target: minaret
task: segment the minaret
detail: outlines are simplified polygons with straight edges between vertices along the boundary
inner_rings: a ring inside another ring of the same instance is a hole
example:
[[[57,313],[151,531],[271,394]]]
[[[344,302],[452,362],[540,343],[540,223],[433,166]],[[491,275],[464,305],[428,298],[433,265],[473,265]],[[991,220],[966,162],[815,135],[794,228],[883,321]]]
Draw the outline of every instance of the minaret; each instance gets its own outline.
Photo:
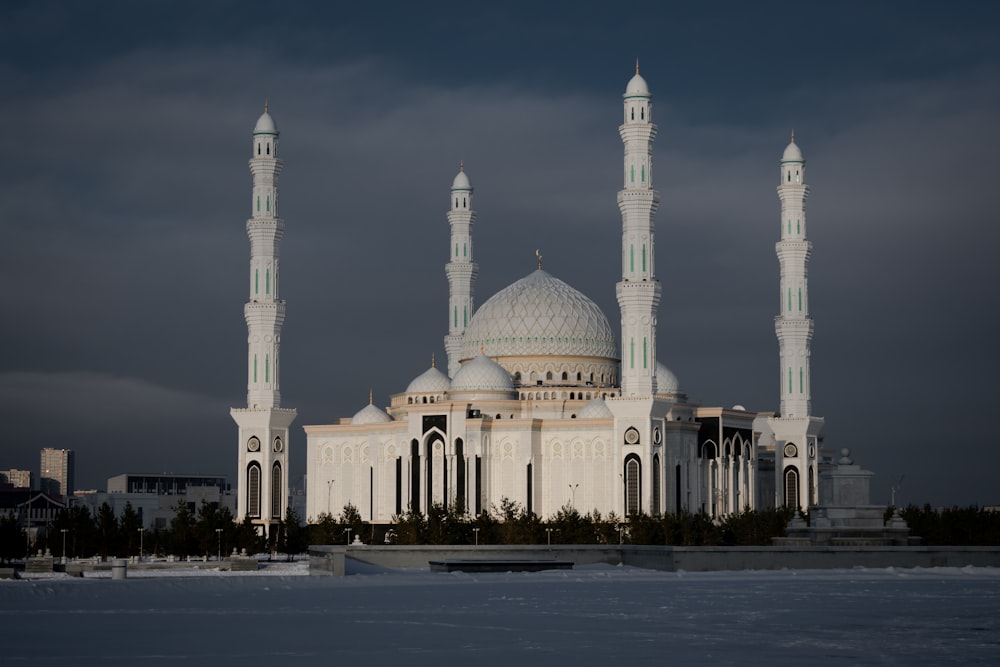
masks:
[[[280,335],[285,313],[285,302],[279,298],[279,248],[285,225],[278,215],[278,179],[282,166],[277,154],[279,133],[266,105],[253,132],[252,156],[249,163],[253,179],[251,215],[246,224],[251,250],[249,281],[249,299],[243,308],[248,331],[247,409],[231,409],[231,415],[239,427],[237,521],[249,516],[266,536],[272,525],[284,520],[288,495],[288,464],[289,427],[296,416],[296,410],[280,408]]]
[[[807,240],[806,231],[805,201],[810,191],[805,182],[805,162],[793,134],[781,160],[780,183],[777,190],[781,206],[781,234],[776,250],[780,266],[780,313],[775,319],[775,328],[779,344],[781,372],[780,412],[783,417],[809,417],[811,407],[809,361],[813,324],[808,308],[807,266],[811,250],[811,242]]]
[[[779,346],[780,368],[780,414],[768,419],[775,445],[776,505],[805,509],[818,502],[818,436],[823,424],[823,419],[811,416],[810,369],[810,347],[813,331],[813,322],[809,314],[807,267],[812,245],[807,239],[805,205],[809,190],[805,182],[805,161],[793,135],[781,158],[777,193],[781,203],[780,240],[775,244],[780,267],[779,315],[775,317],[775,329]]]
[[[621,312],[622,341],[621,380],[623,398],[653,396],[656,392],[656,317],[661,291],[660,283],[655,279],[654,262],[654,226],[653,217],[659,202],[659,194],[652,188],[652,144],[657,128],[651,121],[651,97],[646,82],[640,74],[637,61],[635,74],[628,84],[624,96],[624,122],[618,129],[624,145],[624,188],[618,193],[618,203],[622,216],[622,280],[617,284],[616,293]]]
[[[453,378],[461,366],[459,362],[464,334],[469,321],[473,314],[474,284],[478,273],[478,266],[473,260],[473,249],[471,231],[476,218],[472,206],[473,189],[464,170],[464,164],[460,164],[460,170],[454,179],[451,190],[448,216],[451,232],[449,251],[450,258],[445,268],[449,284],[449,332],[444,339],[448,362],[448,375]]]

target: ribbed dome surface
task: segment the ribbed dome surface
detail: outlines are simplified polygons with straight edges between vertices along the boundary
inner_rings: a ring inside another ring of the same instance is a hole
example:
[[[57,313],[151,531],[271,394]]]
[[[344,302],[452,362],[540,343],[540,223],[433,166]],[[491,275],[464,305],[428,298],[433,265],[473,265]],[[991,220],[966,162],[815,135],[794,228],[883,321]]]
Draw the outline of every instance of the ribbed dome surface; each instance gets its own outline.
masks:
[[[351,424],[354,425],[392,422],[392,418],[383,410],[371,404],[369,404],[359,411],[352,417]]]
[[[580,419],[609,418],[614,416],[603,398],[597,397],[585,405],[576,416]]]
[[[679,381],[675,374],[661,362],[657,362],[656,372],[657,388],[657,393],[664,394],[675,394],[680,392]]]
[[[450,393],[454,394],[462,392],[487,391],[500,391],[513,392],[514,388],[511,376],[498,364],[484,355],[479,355],[462,366],[455,376],[451,383]]]
[[[417,392],[448,392],[451,382],[447,375],[435,367],[432,367],[411,381],[406,390],[406,393]]]
[[[617,358],[617,348],[615,338],[607,319],[594,302],[564,282],[539,269],[497,293],[482,305],[474,315],[464,336],[462,359],[469,359],[481,352],[490,357],[541,355]]]

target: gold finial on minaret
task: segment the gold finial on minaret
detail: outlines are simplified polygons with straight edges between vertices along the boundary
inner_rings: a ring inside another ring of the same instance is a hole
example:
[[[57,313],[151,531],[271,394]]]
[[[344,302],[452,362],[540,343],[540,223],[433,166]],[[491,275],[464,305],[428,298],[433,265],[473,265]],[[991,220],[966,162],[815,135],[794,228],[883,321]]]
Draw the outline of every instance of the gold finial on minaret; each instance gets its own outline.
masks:
[[[269,103],[267,99],[265,101],[264,111],[265,113],[269,113]]]
[[[794,128],[791,132],[791,143],[795,143],[795,135]]]
[[[431,367],[434,368],[435,366],[435,356],[433,352],[432,355],[432,363]]]
[[[543,257],[540,253],[539,249],[536,249],[535,255],[537,259],[537,267],[540,271],[542,268],[542,257]]]
[[[638,56],[636,60],[635,73],[637,75],[639,75],[639,61]]]
[[[373,393],[372,389],[370,389],[369,396],[369,405],[372,405],[373,403]]]
[[[464,161],[460,161],[460,172],[464,172]]]

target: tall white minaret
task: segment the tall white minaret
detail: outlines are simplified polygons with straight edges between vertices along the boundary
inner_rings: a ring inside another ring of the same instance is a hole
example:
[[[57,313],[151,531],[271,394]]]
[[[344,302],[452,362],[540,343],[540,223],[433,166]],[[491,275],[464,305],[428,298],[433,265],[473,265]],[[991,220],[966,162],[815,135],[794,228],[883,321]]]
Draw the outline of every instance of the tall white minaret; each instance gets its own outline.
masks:
[[[777,191],[781,204],[781,234],[776,250],[780,266],[780,313],[775,319],[775,329],[779,344],[781,373],[780,412],[783,417],[805,417],[810,415],[811,409],[809,361],[813,322],[809,315],[808,300],[807,266],[811,251],[811,242],[807,240],[806,229],[805,202],[810,190],[805,182],[805,162],[793,134],[781,160],[780,180]]]
[[[775,317],[775,329],[779,346],[780,368],[780,413],[767,421],[774,435],[776,488],[776,505],[805,509],[818,502],[819,433],[823,425],[823,419],[811,415],[810,359],[813,322],[809,314],[807,267],[812,245],[807,239],[805,204],[809,189],[805,182],[805,161],[793,135],[781,158],[777,193],[781,203],[780,240],[775,244],[780,267],[779,315]]]
[[[657,128],[651,121],[651,97],[646,82],[640,74],[637,61],[635,74],[628,84],[624,96],[624,122],[618,129],[624,145],[624,188],[618,193],[618,203],[622,216],[622,280],[617,284],[616,293],[621,312],[622,341],[621,384],[623,397],[653,396],[656,392],[656,319],[661,289],[654,272],[654,214],[659,204],[659,194],[652,188],[652,144]]]
[[[289,427],[296,417],[296,410],[280,408],[280,336],[285,314],[285,302],[279,298],[279,248],[285,225],[278,215],[278,179],[282,166],[277,154],[279,133],[266,105],[253,132],[252,156],[249,163],[253,178],[252,213],[246,224],[251,250],[249,281],[249,299],[243,308],[248,331],[247,409],[232,408],[231,413],[239,428],[237,521],[249,516],[266,536],[272,526],[284,520],[288,501],[288,465]]]
[[[448,362],[448,375],[453,378],[461,366],[459,362],[465,330],[473,314],[474,286],[479,267],[473,260],[472,227],[475,221],[475,213],[472,207],[473,189],[464,170],[464,164],[460,164],[460,170],[454,179],[451,190],[448,216],[451,232],[449,251],[450,259],[445,268],[449,284],[449,332],[444,339]]]

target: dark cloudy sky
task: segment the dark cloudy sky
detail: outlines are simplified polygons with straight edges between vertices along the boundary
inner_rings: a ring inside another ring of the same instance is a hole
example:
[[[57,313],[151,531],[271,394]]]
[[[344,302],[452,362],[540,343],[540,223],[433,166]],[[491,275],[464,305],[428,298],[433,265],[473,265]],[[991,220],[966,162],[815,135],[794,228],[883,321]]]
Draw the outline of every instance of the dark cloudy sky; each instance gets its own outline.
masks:
[[[826,445],[852,448],[855,460],[875,472],[874,499],[887,502],[893,478],[906,475],[898,501],[939,504],[1000,504],[1000,446],[994,441],[998,378],[1000,77],[1000,11],[994,3],[684,3],[579,3],[16,2],[0,4],[1,159],[0,236],[7,260],[0,267],[0,423],[4,424],[0,466],[37,469],[40,447],[76,449],[78,487],[104,488],[107,477],[124,472],[235,473],[236,429],[227,409],[246,404],[246,331],[241,309],[247,296],[250,134],[266,98],[281,131],[283,246],[283,404],[300,410],[291,441],[294,474],[304,474],[304,426],[350,415],[367,403],[370,387],[380,405],[443,354],[447,323],[448,189],[461,159],[476,189],[477,303],[532,270],[539,247],[548,270],[594,299],[618,324],[620,141],[621,96],[637,57],[655,98],[658,276],[663,285],[658,351],[694,402],[777,410],[778,364],[773,318],[778,312],[778,161],[793,127],[808,162],[811,307],[816,326],[813,354],[813,413],[826,417]]]

